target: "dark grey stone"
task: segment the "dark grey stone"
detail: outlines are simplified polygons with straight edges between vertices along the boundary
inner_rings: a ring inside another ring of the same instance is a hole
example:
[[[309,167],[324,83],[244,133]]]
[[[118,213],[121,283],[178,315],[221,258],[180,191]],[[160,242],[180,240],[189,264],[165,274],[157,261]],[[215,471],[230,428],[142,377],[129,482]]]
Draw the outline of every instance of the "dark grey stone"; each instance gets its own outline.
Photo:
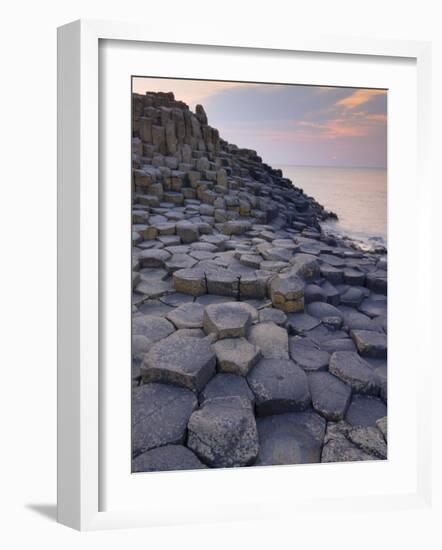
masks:
[[[307,338],[303,338],[298,336],[290,338],[289,343],[290,355],[293,361],[299,366],[306,371],[326,370],[328,366],[330,358],[330,354],[326,351],[320,350],[316,344]]]
[[[387,312],[387,306],[385,300],[376,300],[372,298],[367,298],[359,305],[358,309],[363,313],[371,317],[386,316]]]
[[[344,277],[343,270],[324,263],[320,269],[320,273],[322,277],[323,277],[332,284],[339,284],[343,283]]]
[[[139,386],[133,389],[132,400],[132,451],[134,456],[153,448],[168,444],[180,444],[184,442],[187,424],[190,416],[197,406],[197,399],[191,391],[185,389],[167,385],[154,383]]]
[[[345,419],[351,426],[375,426],[377,420],[387,415],[387,407],[383,401],[375,397],[364,395],[354,394],[346,415]]]
[[[218,339],[224,338],[245,337],[251,324],[251,317],[250,306],[239,302],[227,302],[229,303],[212,304],[205,307],[203,322],[204,329],[207,334],[214,333]]]
[[[301,334],[305,332],[309,331],[319,325],[322,322],[319,320],[306,313],[292,313],[287,315],[287,323],[286,325],[288,329],[296,334]]]
[[[260,349],[263,357],[269,358],[289,359],[288,346],[288,335],[287,330],[271,322],[267,322],[265,323],[260,323],[252,326],[248,334],[248,340]]]
[[[327,463],[334,462],[349,462],[356,461],[377,460],[377,457],[364,451],[350,441],[347,437],[351,427],[346,422],[342,421],[337,423],[329,422],[327,426],[321,458],[321,462]]]
[[[379,391],[379,386],[377,378],[375,374],[368,364],[356,352],[346,351],[339,351],[333,353],[330,359],[329,366],[329,371],[333,374],[352,387],[354,391],[367,394],[377,395]]]
[[[358,311],[351,307],[345,306],[339,306],[339,310],[342,312],[344,322],[344,326],[351,330],[376,330],[375,321],[368,316]]]
[[[328,420],[335,421],[343,420],[351,398],[351,388],[346,384],[331,374],[326,372],[315,372],[308,375],[309,386],[312,398],[312,404],[315,410]]]
[[[165,265],[166,261],[170,258],[171,254],[165,250],[157,249],[143,250],[138,256],[138,261],[142,267],[147,267],[156,268],[154,267],[163,268]]]
[[[321,287],[322,289],[327,302],[328,303],[334,306],[337,306],[340,302],[340,294],[336,287],[332,285],[329,281],[325,281],[322,285]]]
[[[163,471],[170,471],[187,470],[202,469],[206,467],[191,450],[184,446],[180,445],[165,445],[140,454],[132,460],[132,473]]]
[[[325,351],[332,353],[336,351],[351,351],[356,352],[356,346],[350,338],[338,338],[336,339],[329,340],[320,344],[320,348]]]
[[[366,452],[374,455],[381,459],[387,459],[387,444],[380,430],[376,427],[368,426],[370,427],[356,427],[349,430],[347,438],[353,443]]]
[[[279,359],[262,359],[252,370],[247,376],[247,380],[256,398],[256,406],[257,414],[261,416],[304,410],[307,408],[311,401],[307,377],[304,371],[292,361]]]
[[[217,367],[219,372],[235,374],[242,376],[246,376],[251,368],[260,360],[261,356],[260,349],[243,338],[228,338],[217,341],[213,346],[217,359]]]
[[[291,268],[290,272],[298,276],[306,281],[310,281],[318,277],[320,272],[319,264],[316,256],[308,254],[301,253],[299,254],[295,254],[290,260]]]
[[[387,338],[385,334],[379,332],[362,330],[351,330],[350,334],[360,354],[364,356],[375,358],[387,358]]]
[[[249,400],[238,397],[219,397],[205,400],[200,409],[194,412],[190,418],[188,426],[188,447],[196,453],[203,462],[212,467],[232,467],[245,466],[253,463],[258,455],[259,448],[258,435],[255,420]]]
[[[167,319],[173,323],[178,329],[187,328],[202,328],[203,322],[204,306],[197,303],[186,303],[176,308],[167,315]]]
[[[232,374],[223,373],[219,373],[211,379],[202,391],[200,395],[200,402],[216,397],[235,397],[235,396],[247,399],[254,405],[255,399],[254,395],[244,377]]]
[[[374,292],[382,294],[387,294],[387,272],[382,270],[378,270],[371,273],[367,274],[366,279],[366,286]]]
[[[327,303],[321,302],[314,302],[306,305],[307,313],[316,318],[321,320],[331,318],[337,318],[342,320],[342,314],[339,309],[332,305]]]
[[[171,307],[178,307],[186,303],[192,303],[194,299],[193,296],[175,292],[164,296],[160,298],[161,302]]]
[[[321,301],[326,302],[327,300],[326,294],[320,286],[316,284],[306,284],[304,290],[304,299],[306,304]]]
[[[360,286],[364,285],[365,281],[365,273],[360,271],[356,269],[347,268],[344,272],[344,281],[346,284]]]
[[[260,450],[255,465],[277,465],[311,463],[316,463],[320,461],[322,443],[324,436],[326,424],[325,420],[310,410],[305,412],[289,413],[259,418],[257,422],[260,446]]]
[[[340,296],[340,304],[346,305],[354,307],[358,307],[364,299],[364,295],[362,291],[355,287],[351,287]]]
[[[133,317],[132,322],[132,334],[145,336],[148,339],[153,343],[166,337],[173,333],[175,330],[175,326],[167,320],[161,317],[146,315],[138,315]]]
[[[215,373],[216,358],[210,342],[207,338],[200,338],[178,335],[173,335],[154,344],[145,356],[141,371],[143,382],[163,382],[173,384],[194,390],[200,391]]]
[[[283,326],[287,320],[287,315],[281,310],[270,307],[266,307],[259,311],[259,322],[274,322],[275,324]]]

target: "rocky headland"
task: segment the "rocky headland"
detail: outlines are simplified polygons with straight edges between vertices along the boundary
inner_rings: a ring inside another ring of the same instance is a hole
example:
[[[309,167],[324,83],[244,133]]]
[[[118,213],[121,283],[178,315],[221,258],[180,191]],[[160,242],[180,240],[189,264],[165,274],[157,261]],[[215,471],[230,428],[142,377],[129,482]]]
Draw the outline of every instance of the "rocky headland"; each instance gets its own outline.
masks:
[[[132,456],[133,472],[186,469],[386,459],[387,451],[387,260],[383,250],[362,251],[350,240],[323,234],[319,223],[333,215],[260,158],[255,151],[228,144],[209,123],[202,105],[192,111],[170,93],[133,94],[133,134],[132,145],[133,189]]]

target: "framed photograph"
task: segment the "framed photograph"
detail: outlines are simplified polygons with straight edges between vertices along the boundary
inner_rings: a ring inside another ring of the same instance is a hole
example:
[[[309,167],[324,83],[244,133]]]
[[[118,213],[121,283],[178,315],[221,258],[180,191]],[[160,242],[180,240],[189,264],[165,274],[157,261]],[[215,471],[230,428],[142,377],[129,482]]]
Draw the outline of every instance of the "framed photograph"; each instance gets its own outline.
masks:
[[[185,36],[160,36],[138,25],[81,21],[59,28],[58,93],[59,125],[59,204],[58,521],[79,530],[287,516],[333,508],[337,510],[425,506],[431,495],[427,388],[430,362],[425,360],[430,289],[425,281],[431,271],[429,251],[419,243],[430,241],[426,209],[431,190],[427,178],[429,45],[424,43],[336,38],[312,40],[281,38],[280,44],[244,43],[190,44]],[[410,334],[410,319],[419,319],[419,326]],[[402,243],[416,255],[412,262]]]

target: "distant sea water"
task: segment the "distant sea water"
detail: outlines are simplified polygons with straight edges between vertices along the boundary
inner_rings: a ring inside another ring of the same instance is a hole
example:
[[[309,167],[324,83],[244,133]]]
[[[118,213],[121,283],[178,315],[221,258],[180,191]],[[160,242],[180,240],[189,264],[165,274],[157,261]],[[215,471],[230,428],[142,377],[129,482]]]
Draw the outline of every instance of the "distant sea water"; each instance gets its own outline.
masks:
[[[328,210],[335,212],[338,217],[338,221],[328,221],[321,224],[325,232],[341,234],[366,243],[387,245],[387,171],[383,169],[287,166],[276,166],[283,171],[283,175],[291,180],[295,186],[303,189],[306,194],[314,198]]]

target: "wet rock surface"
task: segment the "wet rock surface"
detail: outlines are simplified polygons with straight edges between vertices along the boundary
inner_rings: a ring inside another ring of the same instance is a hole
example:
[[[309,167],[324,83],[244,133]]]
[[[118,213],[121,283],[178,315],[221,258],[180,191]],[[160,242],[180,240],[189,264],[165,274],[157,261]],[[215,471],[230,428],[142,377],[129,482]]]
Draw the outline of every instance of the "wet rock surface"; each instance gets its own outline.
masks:
[[[260,445],[260,450],[255,465],[276,465],[310,463],[320,462],[321,453],[326,424],[325,420],[313,412],[308,411],[304,412],[281,414],[258,419],[257,422]]]
[[[382,459],[387,456],[387,259],[382,250],[367,253],[347,238],[325,236],[319,223],[329,217],[324,208],[263,161],[255,151],[239,148],[222,140],[200,105],[194,113],[169,93],[133,94],[133,180],[132,425],[133,472]]]

